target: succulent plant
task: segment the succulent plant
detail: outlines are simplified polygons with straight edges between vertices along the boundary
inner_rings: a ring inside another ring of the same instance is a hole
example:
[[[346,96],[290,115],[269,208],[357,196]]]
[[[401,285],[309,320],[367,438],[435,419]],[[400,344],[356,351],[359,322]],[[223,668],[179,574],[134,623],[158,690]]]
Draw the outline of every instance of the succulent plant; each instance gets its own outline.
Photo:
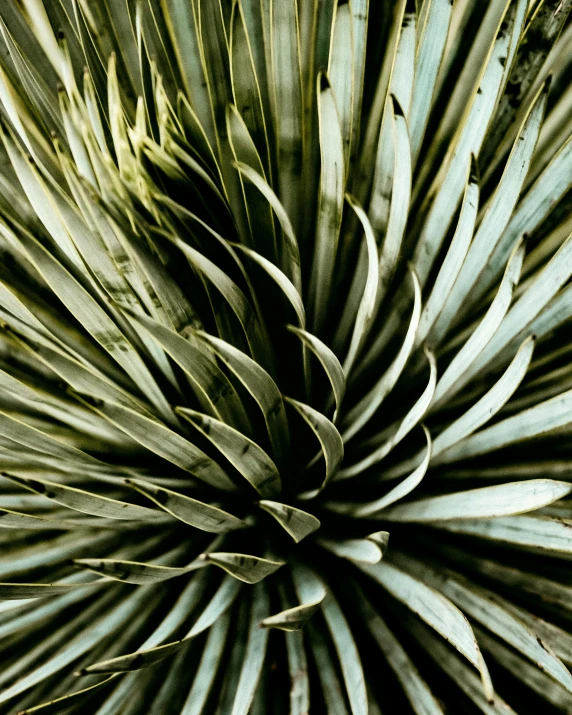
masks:
[[[342,715],[572,712],[572,496],[572,344],[572,111],[571,0],[383,0],[6,0],[0,4],[0,544],[0,712],[222,715]]]

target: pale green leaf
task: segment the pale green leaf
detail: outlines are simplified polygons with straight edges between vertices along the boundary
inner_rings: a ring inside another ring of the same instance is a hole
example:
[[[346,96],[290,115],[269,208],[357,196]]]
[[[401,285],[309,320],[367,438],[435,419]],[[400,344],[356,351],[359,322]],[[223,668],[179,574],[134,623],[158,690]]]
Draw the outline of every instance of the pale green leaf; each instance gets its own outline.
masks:
[[[387,396],[395,386],[400,377],[413,349],[415,338],[419,323],[421,312],[421,289],[415,273],[411,270],[411,275],[414,287],[414,301],[412,313],[407,333],[396,357],[376,383],[358,403],[345,414],[344,425],[342,432],[343,437],[346,442],[357,434],[371,418]]]
[[[418,672],[414,664],[399,641],[360,590],[358,592],[360,608],[366,622],[368,630],[372,635],[399,681],[407,697],[412,708],[416,715],[443,715],[443,711],[427,685]]]
[[[198,332],[197,336],[207,344],[241,382],[252,396],[262,410],[272,446],[276,454],[277,463],[286,457],[289,444],[289,428],[284,404],[281,393],[270,375],[251,358],[227,342],[203,332]]]
[[[335,411],[332,420],[335,423],[345,392],[345,378],[343,369],[337,357],[327,345],[318,338],[312,334],[295,326],[287,325],[288,330],[298,336],[302,342],[317,358],[321,364],[331,385],[335,401]]]
[[[445,400],[456,394],[466,383],[471,378],[468,370],[492,338],[505,316],[510,306],[515,288],[519,278],[525,251],[525,246],[522,240],[516,245],[506,267],[503,278],[495,297],[485,315],[470,337],[453,359],[437,384],[433,404],[434,408],[442,404]]]
[[[145,521],[157,519],[157,511],[143,507],[89,492],[85,490],[38,478],[30,478],[7,474],[3,474],[10,480],[57,503],[77,511],[96,516],[113,519]]]
[[[179,568],[136,562],[113,559],[74,559],[74,563],[90,571],[122,582],[138,584],[144,584],[157,582],[184,575],[202,566],[200,562],[196,564]]]
[[[252,601],[247,644],[233,705],[231,715],[248,715],[263,668],[268,640],[268,630],[259,627],[260,622],[268,611],[270,603],[267,591],[264,584],[258,584],[252,590]]]
[[[150,419],[118,404],[110,402],[96,401],[90,401],[83,395],[82,399],[98,413],[110,421],[144,447],[188,472],[192,473],[195,477],[224,490],[236,490],[235,485],[216,462],[210,458],[196,446],[158,421]]]
[[[148,667],[170,656],[195,637],[209,628],[226,612],[236,598],[241,588],[241,584],[237,579],[226,577],[189,632],[183,639],[170,643],[106,660],[88,666],[81,671],[81,676],[96,673],[112,673],[127,672]]]
[[[272,560],[250,555],[225,552],[211,552],[202,556],[205,562],[214,564],[225,570],[235,578],[240,581],[251,584],[257,583],[278,570],[285,562]]]
[[[393,596],[405,605],[454,646],[480,673],[487,698],[492,699],[493,692],[489,674],[473,632],[466,618],[456,606],[438,592],[394,565],[384,561],[373,566],[359,565],[362,569]]]
[[[419,522],[465,518],[470,519],[479,518],[483,519],[524,513],[538,509],[562,498],[572,492],[572,485],[566,482],[561,482],[545,479],[537,479],[480,488],[434,497],[429,497],[393,507],[384,513],[384,517],[392,521]]]
[[[280,491],[281,484],[280,475],[276,466],[269,456],[257,444],[235,429],[211,417],[187,408],[179,407],[176,411],[201,432],[232,464],[237,470],[256,490],[262,497],[273,497]]]
[[[144,481],[136,479],[126,479],[124,482],[146,496],[167,513],[192,526],[211,533],[221,533],[242,528],[246,525],[244,521],[224,510],[163,487],[158,486],[149,481]]]
[[[344,445],[340,434],[335,426],[329,419],[319,412],[308,405],[291,398],[285,397],[286,402],[292,406],[301,416],[311,429],[320,443],[321,449],[323,453],[325,462],[325,474],[321,488],[323,488],[332,477],[343,458],[344,452]]]
[[[322,72],[317,77],[318,108],[320,143],[321,169],[314,254],[311,275],[309,294],[309,309],[312,331],[319,335],[323,324],[332,283],[343,210],[344,194],[344,167],[343,144],[339,118],[332,90],[327,76]]]
[[[323,600],[322,611],[330,632],[340,664],[350,704],[352,715],[367,715],[368,710],[365,680],[362,668],[360,656],[349,625],[336,599],[330,594]]]
[[[292,537],[295,542],[298,543],[310,534],[320,528],[320,521],[313,515],[298,508],[285,504],[266,500],[262,500],[257,503],[262,509],[272,515],[276,520]]]
[[[218,618],[210,629],[202,656],[186,701],[181,710],[181,715],[202,715],[205,702],[213,686],[222,658],[227,639],[230,622],[228,610]]]

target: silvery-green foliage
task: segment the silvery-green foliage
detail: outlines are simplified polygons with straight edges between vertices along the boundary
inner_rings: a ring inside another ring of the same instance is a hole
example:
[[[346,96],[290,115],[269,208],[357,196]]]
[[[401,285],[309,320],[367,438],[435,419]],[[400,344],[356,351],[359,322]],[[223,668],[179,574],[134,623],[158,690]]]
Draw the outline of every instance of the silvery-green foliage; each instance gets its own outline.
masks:
[[[341,715],[571,712],[572,702],[572,584],[569,566],[572,549],[572,376],[569,338],[572,313],[572,28],[570,0],[39,0],[2,0],[0,12],[0,712],[222,715]]]

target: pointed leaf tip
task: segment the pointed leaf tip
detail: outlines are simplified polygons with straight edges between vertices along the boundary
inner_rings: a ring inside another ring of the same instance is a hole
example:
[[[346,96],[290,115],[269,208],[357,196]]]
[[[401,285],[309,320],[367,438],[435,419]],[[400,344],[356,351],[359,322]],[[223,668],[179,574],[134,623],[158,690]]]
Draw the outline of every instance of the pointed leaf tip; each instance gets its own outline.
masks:
[[[320,528],[321,524],[318,518],[307,512],[292,506],[273,501],[266,500],[262,500],[257,503],[261,508],[275,518],[278,523],[290,534],[296,543],[298,543],[316,530]]]

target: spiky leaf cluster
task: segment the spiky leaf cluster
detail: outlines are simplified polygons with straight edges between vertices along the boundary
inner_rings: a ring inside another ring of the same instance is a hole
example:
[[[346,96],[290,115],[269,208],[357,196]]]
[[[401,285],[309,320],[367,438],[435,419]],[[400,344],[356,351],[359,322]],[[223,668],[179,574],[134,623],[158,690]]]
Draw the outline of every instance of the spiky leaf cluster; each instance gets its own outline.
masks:
[[[572,378],[569,333],[572,314],[572,55],[571,0],[383,0],[6,0],[0,4],[0,600],[0,712],[185,715],[343,715],[570,712],[572,705],[572,592],[569,563],[572,552]]]

